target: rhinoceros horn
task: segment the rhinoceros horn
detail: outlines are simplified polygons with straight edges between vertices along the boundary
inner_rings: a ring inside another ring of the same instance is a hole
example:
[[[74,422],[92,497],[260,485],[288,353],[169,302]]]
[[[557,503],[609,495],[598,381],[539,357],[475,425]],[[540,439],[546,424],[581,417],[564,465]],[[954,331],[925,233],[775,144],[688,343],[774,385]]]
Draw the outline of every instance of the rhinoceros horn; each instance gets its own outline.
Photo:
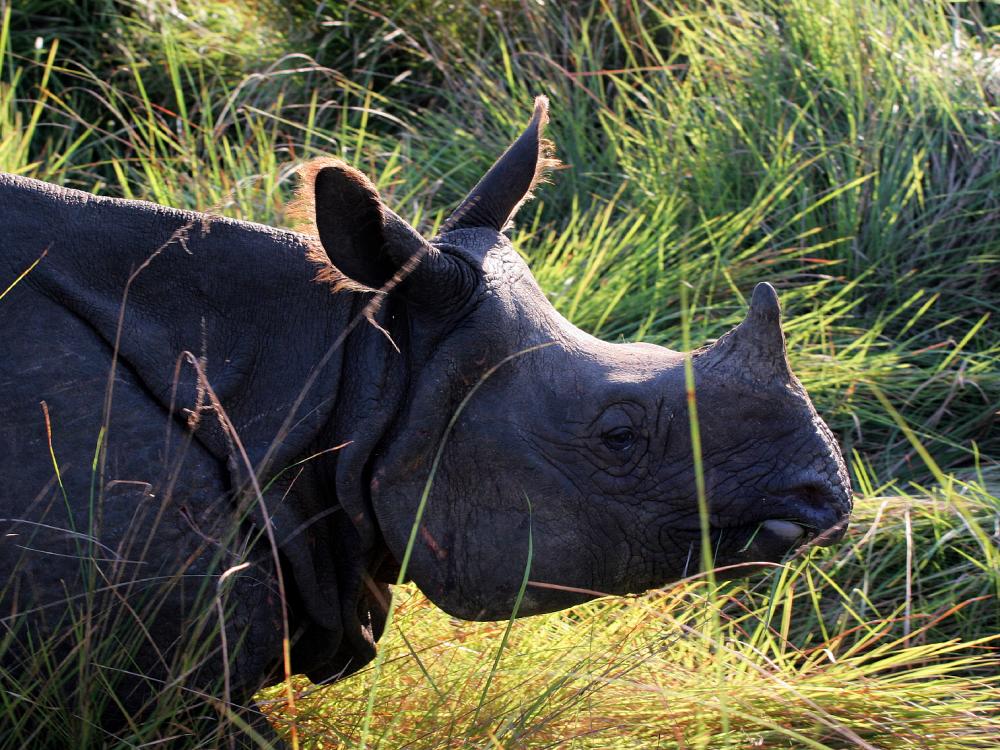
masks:
[[[441,231],[465,228],[489,228],[500,232],[522,203],[530,197],[530,193],[547,168],[557,163],[546,156],[548,144],[541,136],[548,119],[548,99],[542,95],[535,98],[533,115],[525,130],[499,158],[466,197],[445,223]]]
[[[713,370],[745,379],[751,379],[762,384],[785,384],[794,382],[794,377],[788,363],[784,335],[781,326],[779,301],[776,290],[767,282],[757,284],[752,295],[749,311],[742,322],[712,345],[698,353],[696,361],[702,369]]]

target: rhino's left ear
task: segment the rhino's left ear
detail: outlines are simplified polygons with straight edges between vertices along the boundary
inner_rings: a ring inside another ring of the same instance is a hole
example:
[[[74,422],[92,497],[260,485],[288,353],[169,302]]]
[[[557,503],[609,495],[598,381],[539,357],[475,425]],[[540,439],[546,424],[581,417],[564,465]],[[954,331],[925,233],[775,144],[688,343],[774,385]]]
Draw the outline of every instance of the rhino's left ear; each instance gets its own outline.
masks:
[[[531,197],[531,192],[542,178],[547,170],[558,165],[558,161],[548,156],[552,145],[541,137],[548,120],[548,99],[542,95],[535,98],[533,115],[525,130],[493,165],[444,224],[442,232],[463,228],[488,228],[501,232],[521,205]]]
[[[432,247],[417,231],[385,205],[371,181],[359,171],[339,160],[325,159],[308,164],[302,172],[303,200],[308,218],[313,218],[323,250],[334,267],[348,279],[364,287],[388,292],[396,289],[411,302],[441,304],[446,301],[453,285],[462,281],[463,276],[453,260]]]

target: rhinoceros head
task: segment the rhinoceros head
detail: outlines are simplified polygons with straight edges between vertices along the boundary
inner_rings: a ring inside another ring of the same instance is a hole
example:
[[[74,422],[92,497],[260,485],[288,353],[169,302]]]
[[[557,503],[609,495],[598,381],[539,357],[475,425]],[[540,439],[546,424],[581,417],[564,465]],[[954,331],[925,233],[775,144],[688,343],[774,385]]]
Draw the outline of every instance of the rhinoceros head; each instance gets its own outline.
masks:
[[[386,207],[366,177],[337,161],[314,171],[316,222],[323,249],[345,282],[385,290],[391,314],[407,319],[399,360],[408,383],[394,423],[369,465],[371,509],[389,550],[399,562],[408,556],[406,572],[438,606],[466,620],[509,617],[525,576],[529,580],[517,614],[525,615],[555,610],[603,593],[639,592],[699,571],[701,534],[690,406],[695,405],[713,559],[718,567],[776,560],[808,541],[828,542],[842,535],[852,505],[848,475],[836,442],[788,366],[776,292],[768,283],[756,286],[745,321],[711,345],[687,354],[648,344],[603,342],[574,327],[553,308],[502,230],[537,180],[546,155],[541,136],[547,107],[540,97],[528,128],[479,182],[436,238],[428,242]],[[685,386],[685,357],[693,358],[694,395]]]

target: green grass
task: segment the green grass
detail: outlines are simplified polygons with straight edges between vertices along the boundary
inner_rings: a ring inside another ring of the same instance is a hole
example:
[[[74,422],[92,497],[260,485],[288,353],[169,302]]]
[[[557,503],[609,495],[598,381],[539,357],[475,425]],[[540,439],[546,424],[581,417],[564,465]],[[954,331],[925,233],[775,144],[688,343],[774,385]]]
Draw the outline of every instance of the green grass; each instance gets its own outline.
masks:
[[[993,747],[1000,732],[1000,659],[994,637],[1000,634],[1000,442],[995,425],[1000,399],[1000,203],[1000,12],[992,4],[777,0],[535,2],[399,2],[374,10],[355,3],[231,4],[97,2],[81,17],[70,3],[28,0],[0,6],[0,168],[95,192],[140,198],[281,225],[296,163],[318,154],[338,155],[369,173],[393,208],[430,234],[525,122],[535,93],[552,99],[551,137],[565,165],[520,214],[514,237],[555,306],[576,324],[609,340],[645,340],[680,348],[688,325],[695,345],[717,336],[739,320],[752,284],[768,279],[781,291],[792,364],[845,449],[861,499],[852,532],[840,549],[816,552],[755,580],[714,588],[697,579],[639,598],[609,600],[512,625],[457,623],[405,587],[378,666],[328,688],[295,683],[301,746],[400,747]],[[267,695],[278,727],[291,718],[279,689]]]

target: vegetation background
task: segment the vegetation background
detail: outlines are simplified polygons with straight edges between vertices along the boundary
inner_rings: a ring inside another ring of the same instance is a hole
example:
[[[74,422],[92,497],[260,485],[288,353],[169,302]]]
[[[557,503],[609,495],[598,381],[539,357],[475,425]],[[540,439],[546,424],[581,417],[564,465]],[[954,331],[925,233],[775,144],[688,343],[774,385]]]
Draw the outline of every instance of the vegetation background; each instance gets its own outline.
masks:
[[[992,3],[894,0],[554,0],[347,2],[255,0],[0,0],[0,169],[83,189],[282,225],[296,166],[316,154],[338,155],[372,176],[390,205],[429,234],[527,121],[533,95],[547,93],[552,103],[551,137],[565,166],[521,213],[513,236],[555,305],[576,324],[609,340],[644,339],[676,348],[713,339],[739,320],[754,282],[770,280],[781,292],[792,364],[844,447],[859,496],[854,526],[842,547],[811,553],[750,581],[713,586],[699,577],[642,597],[604,600],[563,613],[514,623],[472,624],[453,621],[406,588],[376,665],[331,688],[296,682],[294,708],[280,689],[260,696],[278,730],[304,747],[996,748],[1000,734],[1000,448],[996,425],[1000,396],[1000,8]],[[50,707],[20,720],[18,737],[101,745],[96,735]],[[23,716],[24,698],[2,690],[5,716]]]

